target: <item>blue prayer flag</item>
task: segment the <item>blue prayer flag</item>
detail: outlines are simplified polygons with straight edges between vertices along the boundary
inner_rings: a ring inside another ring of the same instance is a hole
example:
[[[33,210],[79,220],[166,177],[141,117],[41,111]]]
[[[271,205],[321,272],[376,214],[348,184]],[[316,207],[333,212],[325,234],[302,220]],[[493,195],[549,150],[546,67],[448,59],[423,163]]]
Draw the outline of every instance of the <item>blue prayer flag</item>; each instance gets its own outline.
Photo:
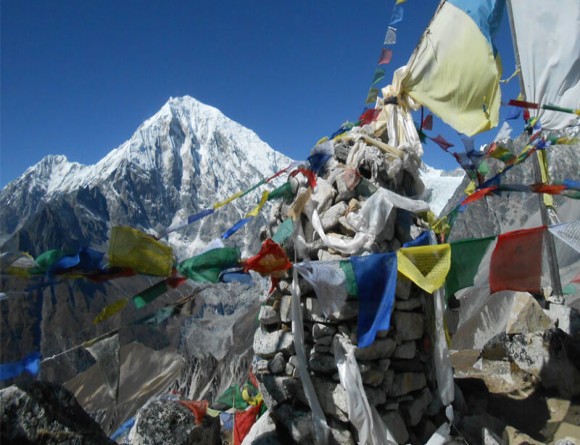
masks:
[[[394,305],[397,276],[397,257],[395,251],[382,254],[374,254],[363,256],[353,256],[351,260],[359,292],[358,339],[358,347],[362,348],[370,346],[374,341],[378,331],[389,329],[392,310]]]

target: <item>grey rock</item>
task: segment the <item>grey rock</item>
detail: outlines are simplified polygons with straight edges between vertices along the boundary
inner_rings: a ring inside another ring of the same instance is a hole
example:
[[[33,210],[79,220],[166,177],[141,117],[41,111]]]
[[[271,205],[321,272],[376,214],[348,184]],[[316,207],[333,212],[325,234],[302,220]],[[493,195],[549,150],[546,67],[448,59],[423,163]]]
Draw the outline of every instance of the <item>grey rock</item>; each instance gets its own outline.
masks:
[[[407,372],[403,373],[395,373],[391,389],[389,396],[394,397],[405,395],[413,391],[420,390],[426,386],[426,378],[423,373],[413,372]]]
[[[432,396],[430,391],[428,388],[424,388],[419,395],[415,397],[413,401],[404,403],[401,404],[401,411],[407,425],[414,426],[418,424],[421,420],[426,412],[428,407],[432,400]]]
[[[71,392],[59,385],[42,381],[31,381],[12,386],[0,390],[0,400],[1,414],[0,421],[1,443],[10,443],[33,444],[33,443],[56,444],[66,443],[71,445],[98,444],[115,444],[106,435],[101,428],[80,406]]]
[[[290,363],[286,363],[285,370],[285,375],[290,376],[294,376],[295,374],[296,368],[292,365]]]
[[[273,359],[269,361],[268,366],[269,371],[274,374],[280,374],[284,372],[286,368],[286,361],[285,361],[283,353],[279,352],[277,352]]]
[[[355,192],[348,189],[344,180],[344,175],[341,173],[336,176],[335,185],[338,193],[335,199],[336,202],[343,201],[347,201],[355,196]]]
[[[333,335],[337,332],[337,328],[334,326],[326,324],[319,323],[315,323],[312,327],[312,334],[315,341],[319,338]]]
[[[161,401],[157,400],[148,404],[138,412],[134,426],[130,434],[131,444],[152,445],[170,443],[178,445],[191,445],[195,444],[216,445],[221,444],[219,418],[214,418],[206,415],[200,425],[196,424],[193,412],[175,401]]]
[[[318,178],[316,188],[311,198],[317,209],[320,215],[323,211],[324,212],[330,208],[337,193],[335,189],[326,180],[322,178]]]
[[[357,300],[348,300],[342,306],[339,311],[333,313],[329,320],[334,320],[342,322],[342,321],[346,321],[354,319],[358,316],[358,309],[359,305]]]
[[[259,321],[265,325],[276,324],[280,322],[280,316],[278,312],[271,306],[266,305],[262,305],[260,308],[259,317]]]
[[[313,352],[310,357],[309,362],[309,368],[313,371],[319,373],[327,374],[331,374],[336,373],[337,369],[334,356],[327,354],[317,352]]]
[[[412,312],[396,311],[393,312],[393,324],[396,329],[398,341],[402,341],[413,340],[422,338],[424,331],[424,316],[421,314]]]
[[[331,207],[323,213],[320,217],[323,229],[326,231],[333,229],[337,226],[339,222],[339,218],[345,214],[347,209],[347,204],[341,201]]]
[[[327,336],[315,338],[315,343],[318,345],[323,346],[327,346],[331,345],[333,338],[332,334]]]
[[[412,298],[408,300],[397,300],[395,303],[395,308],[396,310],[405,311],[412,311],[412,310],[420,308],[422,305],[422,299],[420,298]]]
[[[331,352],[331,346],[329,345],[324,345],[317,343],[315,343],[313,349],[315,352],[324,353],[326,354]]]
[[[349,222],[347,217],[343,216],[341,216],[338,221],[338,225],[340,233],[341,233],[348,236],[353,236],[353,238],[356,233],[356,230]]]
[[[408,442],[409,436],[404,420],[401,414],[397,411],[387,411],[381,416],[385,425],[395,440],[397,444],[403,444]]]
[[[416,351],[416,346],[415,341],[406,341],[397,347],[393,354],[393,358],[404,359],[414,359]]]
[[[363,384],[375,387],[381,385],[384,380],[385,376],[385,371],[381,369],[378,364],[372,364],[368,369],[363,372],[361,370],[361,375],[363,382]]]
[[[267,332],[261,328],[258,328],[255,333],[253,346],[254,348],[254,352],[260,357],[268,359],[273,358],[277,352],[281,352],[288,356],[294,354],[294,347],[293,338],[291,332],[279,330],[272,332]]]
[[[252,427],[242,442],[242,445],[279,445],[283,442],[279,438],[275,422],[271,415],[271,411],[269,409],[260,417]]]
[[[506,323],[506,334],[524,334],[542,331],[542,332],[554,326],[552,319],[545,313],[538,303],[530,294],[524,293],[519,293],[515,295],[509,316]]]
[[[366,361],[383,359],[391,357],[394,352],[396,348],[396,342],[390,338],[382,339],[375,340],[371,346],[364,348],[355,348],[354,353],[356,359],[359,360]]]
[[[279,405],[292,400],[296,397],[304,397],[300,395],[303,392],[302,385],[299,379],[286,376],[276,376],[269,374],[258,376],[260,390],[264,398],[264,401],[270,409],[274,409]]]
[[[291,302],[291,296],[285,295],[280,299],[279,313],[281,321],[285,323],[289,323],[292,321]]]
[[[340,383],[333,382],[320,377],[313,376],[312,381],[320,404],[322,409],[326,414],[335,418],[343,422],[348,422],[348,410],[347,393]],[[300,399],[302,403],[308,404],[308,400],[304,399]]]
[[[340,255],[330,253],[325,249],[319,249],[317,253],[317,257],[319,261],[343,260],[344,258]]]
[[[407,300],[411,297],[411,292],[412,282],[405,277],[399,275],[396,285],[396,298],[402,300]]]

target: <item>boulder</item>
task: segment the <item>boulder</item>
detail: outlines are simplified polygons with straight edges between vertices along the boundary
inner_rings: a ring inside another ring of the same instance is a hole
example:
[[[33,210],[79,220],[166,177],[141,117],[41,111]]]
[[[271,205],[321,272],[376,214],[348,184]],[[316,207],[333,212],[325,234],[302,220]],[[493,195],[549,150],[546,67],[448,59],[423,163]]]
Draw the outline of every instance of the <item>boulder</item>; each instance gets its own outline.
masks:
[[[82,445],[115,444],[105,434],[100,427],[80,406],[72,393],[60,385],[43,381],[30,381],[8,387],[0,390],[0,404],[1,410],[0,425],[1,443],[28,444],[61,444]]]
[[[168,443],[179,445],[191,445],[195,444],[206,445],[221,445],[219,417],[213,418],[205,415],[201,424],[196,424],[193,412],[175,401],[165,401],[157,400],[147,404],[139,411],[134,425],[129,435],[130,443],[136,445],[152,445]]]

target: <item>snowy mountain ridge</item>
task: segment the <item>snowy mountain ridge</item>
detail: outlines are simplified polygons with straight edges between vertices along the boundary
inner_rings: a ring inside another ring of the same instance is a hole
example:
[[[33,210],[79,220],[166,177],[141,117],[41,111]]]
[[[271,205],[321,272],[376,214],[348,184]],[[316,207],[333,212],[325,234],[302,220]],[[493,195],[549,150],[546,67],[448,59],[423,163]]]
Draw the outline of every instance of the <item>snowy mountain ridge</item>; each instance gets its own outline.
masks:
[[[460,168],[450,171],[446,171],[434,168],[424,164],[420,170],[420,177],[426,187],[421,198],[427,202],[433,211],[438,217],[457,189],[461,184],[466,173]]]

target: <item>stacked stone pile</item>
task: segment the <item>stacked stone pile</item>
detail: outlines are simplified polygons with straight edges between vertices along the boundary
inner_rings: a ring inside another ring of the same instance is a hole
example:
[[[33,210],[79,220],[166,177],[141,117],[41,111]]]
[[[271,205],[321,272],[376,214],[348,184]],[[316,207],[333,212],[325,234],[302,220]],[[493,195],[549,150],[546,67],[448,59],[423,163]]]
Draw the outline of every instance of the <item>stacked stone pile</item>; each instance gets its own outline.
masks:
[[[357,348],[357,328],[358,302],[356,296],[349,296],[344,305],[329,317],[324,315],[312,286],[307,281],[300,279],[301,298],[306,356],[312,381],[331,432],[331,443],[353,444],[359,441],[357,429],[349,421],[346,389],[340,383],[332,343],[339,340],[353,349],[360,370],[369,404],[375,407],[397,443],[424,443],[444,420],[439,400],[431,347],[433,308],[431,296],[399,274],[390,330],[380,332],[373,344],[366,348]],[[376,146],[386,142],[376,138],[377,144],[368,144],[369,136],[355,137],[336,144],[333,157],[326,165],[326,173],[317,178],[317,186],[305,211],[294,223],[301,224],[305,242],[297,249],[297,260],[344,260],[350,257],[326,247],[315,231],[307,215],[309,205],[318,210],[326,236],[352,241],[356,233],[350,221],[368,197],[381,186],[404,196],[413,197],[422,193],[422,185],[418,176],[419,154],[409,150],[396,158]],[[280,437],[291,438],[296,443],[314,443],[315,435],[309,404],[298,372],[296,350],[292,333],[291,278],[283,280],[261,308],[259,316],[260,325],[254,339],[255,362],[254,369],[270,413],[268,437],[272,437],[272,420]],[[421,232],[420,222],[409,213],[393,209],[383,229],[372,243],[356,254],[394,251]],[[271,236],[284,219],[296,209],[297,198],[291,203],[282,203],[273,210],[270,226],[263,236]],[[291,237],[283,244],[290,258],[295,259],[294,241]],[[297,197],[306,193],[306,185],[293,178]],[[253,431],[253,441],[260,435]]]

